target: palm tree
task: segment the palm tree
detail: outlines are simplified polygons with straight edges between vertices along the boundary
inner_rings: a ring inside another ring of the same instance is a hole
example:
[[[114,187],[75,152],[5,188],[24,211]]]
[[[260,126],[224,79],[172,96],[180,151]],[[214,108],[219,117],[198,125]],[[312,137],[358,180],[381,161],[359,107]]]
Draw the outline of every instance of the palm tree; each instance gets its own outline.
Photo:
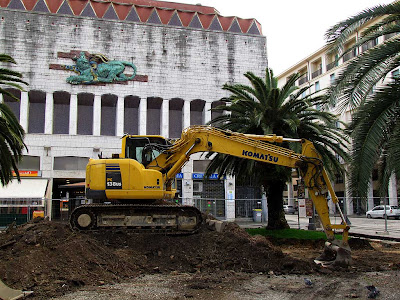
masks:
[[[349,173],[351,193],[355,196],[367,197],[370,178],[374,167],[379,166],[381,182],[380,187],[381,195],[386,195],[390,173],[400,174],[400,167],[397,159],[399,146],[394,141],[398,141],[399,131],[398,118],[400,111],[398,99],[399,80],[395,79],[388,84],[381,84],[386,76],[396,68],[400,66],[400,36],[396,34],[400,32],[400,2],[386,5],[380,5],[367,9],[352,17],[337,24],[329,29],[325,35],[333,51],[339,53],[343,56],[350,52],[357,53],[360,47],[382,36],[391,37],[380,44],[361,53],[346,65],[340,75],[330,89],[329,93],[332,103],[338,103],[342,111],[354,109],[355,113],[350,127],[353,143],[351,169]],[[350,36],[359,31],[369,22],[373,23],[361,35],[360,39],[351,47],[344,52],[343,49]],[[376,90],[375,85],[381,86]]]
[[[19,122],[9,107],[5,103],[0,103],[0,181],[3,186],[8,184],[13,178],[13,171],[15,171],[18,180],[20,180],[17,164],[22,158],[22,151],[26,146],[23,141],[25,133]],[[22,74],[5,68],[0,68],[0,93],[11,97],[17,100],[19,100],[11,93],[2,87],[5,86],[10,86],[22,90],[24,90],[20,84],[28,84],[22,80]],[[0,62],[16,64],[15,60],[11,57],[5,54],[0,54]]]
[[[275,134],[291,138],[306,138],[313,142],[320,153],[331,174],[340,174],[342,170],[341,166],[335,155],[347,159],[345,148],[346,138],[342,130],[335,126],[337,119],[333,114],[317,110],[312,106],[325,104],[325,97],[316,95],[302,97],[309,87],[299,89],[293,85],[300,78],[299,74],[292,76],[284,86],[280,89],[271,69],[267,69],[264,80],[250,72],[243,75],[250,81],[250,86],[239,84],[230,85],[224,84],[223,89],[229,91],[231,95],[220,100],[228,105],[221,105],[213,110],[229,112],[212,120],[211,124],[220,128],[248,134],[255,134],[262,135]],[[291,178],[291,169],[283,167],[271,165],[224,155],[218,153],[206,169],[208,174],[218,171],[219,175],[228,174],[235,175],[238,180],[245,178],[261,184],[266,192],[268,204],[268,228],[284,228],[288,226],[284,216],[283,207],[283,193],[286,183]],[[291,143],[282,145],[299,152],[301,145]]]

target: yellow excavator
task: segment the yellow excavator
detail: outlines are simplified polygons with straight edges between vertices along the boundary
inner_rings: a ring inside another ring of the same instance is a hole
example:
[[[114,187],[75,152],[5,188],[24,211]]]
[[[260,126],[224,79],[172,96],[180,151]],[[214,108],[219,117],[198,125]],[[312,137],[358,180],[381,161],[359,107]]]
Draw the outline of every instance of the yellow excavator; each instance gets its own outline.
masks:
[[[121,154],[113,154],[111,158],[90,159],[86,169],[86,196],[93,203],[76,207],[70,215],[70,225],[75,230],[93,230],[106,228],[125,227],[138,231],[146,231],[177,234],[188,234],[196,232],[202,224],[202,214],[196,207],[164,204],[157,204],[158,201],[173,199],[176,193],[174,186],[176,175],[195,152],[215,152],[298,169],[304,181],[327,236],[328,241],[325,246],[325,250],[319,260],[325,263],[328,261],[348,265],[351,260],[348,238],[349,227],[341,210],[336,196],[324,167],[320,156],[311,142],[303,139],[291,139],[273,135],[263,136],[244,134],[219,129],[209,126],[191,126],[183,131],[180,139],[172,141],[160,136],[150,135],[146,136],[126,135],[122,138]],[[341,224],[331,224],[327,200],[329,193],[341,216]],[[291,143],[302,143],[302,154],[277,145],[284,142]],[[342,232],[342,240],[335,239],[334,234],[337,230]]]

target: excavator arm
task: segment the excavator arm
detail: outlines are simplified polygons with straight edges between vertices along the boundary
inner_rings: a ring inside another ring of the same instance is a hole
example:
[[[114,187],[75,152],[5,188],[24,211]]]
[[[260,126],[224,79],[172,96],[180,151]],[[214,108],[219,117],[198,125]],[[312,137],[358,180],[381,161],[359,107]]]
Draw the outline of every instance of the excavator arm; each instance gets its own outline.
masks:
[[[336,263],[350,264],[350,249],[348,243],[348,232],[350,228],[340,208],[337,197],[322,162],[321,157],[315,148],[312,142],[302,139],[290,139],[274,135],[268,136],[247,135],[223,130],[208,126],[192,126],[185,130],[179,140],[148,164],[147,168],[162,171],[165,177],[166,190],[170,189],[175,176],[189,159],[192,154],[199,152],[213,152],[231,155],[242,158],[298,169],[309,191],[309,195],[313,202],[328,240],[324,253],[320,256],[319,260],[324,261],[331,260],[332,250],[336,255]],[[328,192],[340,215],[342,224],[331,224],[328,203]],[[275,144],[284,143],[302,143],[302,153],[300,154]],[[342,240],[335,239],[335,230],[342,231]]]

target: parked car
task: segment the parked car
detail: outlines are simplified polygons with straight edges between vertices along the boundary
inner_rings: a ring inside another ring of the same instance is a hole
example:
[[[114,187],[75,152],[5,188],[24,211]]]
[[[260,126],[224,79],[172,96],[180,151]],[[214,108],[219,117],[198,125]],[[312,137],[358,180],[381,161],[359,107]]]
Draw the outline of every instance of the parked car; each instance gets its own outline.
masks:
[[[296,209],[292,206],[288,205],[284,205],[283,208],[284,208],[284,212],[287,214],[294,214],[296,213]]]
[[[369,218],[382,218],[386,217],[384,215],[385,211],[384,209],[385,205],[380,205],[373,208],[373,209],[366,212],[366,217]],[[394,218],[399,219],[400,217],[400,209],[396,206],[390,205],[386,205],[386,214],[388,218]]]

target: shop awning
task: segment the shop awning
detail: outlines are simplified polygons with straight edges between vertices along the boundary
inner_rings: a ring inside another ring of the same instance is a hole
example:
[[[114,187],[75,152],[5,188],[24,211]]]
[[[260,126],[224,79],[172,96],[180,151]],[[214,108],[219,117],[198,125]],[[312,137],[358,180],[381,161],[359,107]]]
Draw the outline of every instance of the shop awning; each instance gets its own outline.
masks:
[[[42,198],[46,197],[46,192],[48,183],[48,179],[38,178],[33,179],[23,179],[19,182],[15,179],[5,187],[0,187],[0,199],[9,198],[7,199],[18,198]]]
[[[76,182],[78,183],[74,183],[57,186],[60,188],[67,189],[85,189],[85,182]]]

